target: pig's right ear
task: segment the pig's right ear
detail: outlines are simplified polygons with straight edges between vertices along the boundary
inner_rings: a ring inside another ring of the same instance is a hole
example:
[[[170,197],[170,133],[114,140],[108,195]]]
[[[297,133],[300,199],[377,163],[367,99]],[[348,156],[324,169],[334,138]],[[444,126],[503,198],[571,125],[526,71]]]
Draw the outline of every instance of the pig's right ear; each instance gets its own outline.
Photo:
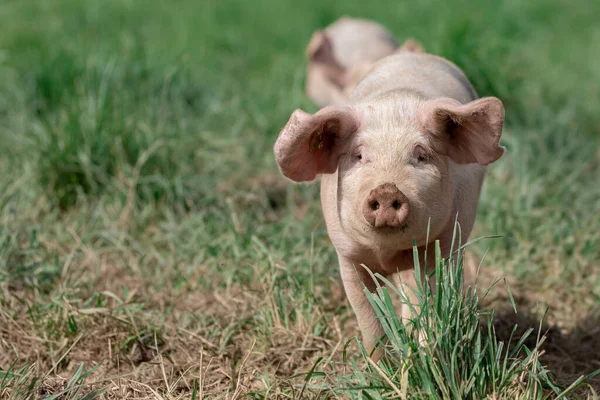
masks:
[[[328,106],[313,115],[306,113],[300,109],[295,110],[287,123],[280,133],[274,147],[275,158],[283,175],[296,182],[305,182],[314,180],[318,174],[329,173],[334,173],[337,169],[338,160],[340,155],[340,142],[358,130],[360,126],[360,119],[358,113],[349,106]]]

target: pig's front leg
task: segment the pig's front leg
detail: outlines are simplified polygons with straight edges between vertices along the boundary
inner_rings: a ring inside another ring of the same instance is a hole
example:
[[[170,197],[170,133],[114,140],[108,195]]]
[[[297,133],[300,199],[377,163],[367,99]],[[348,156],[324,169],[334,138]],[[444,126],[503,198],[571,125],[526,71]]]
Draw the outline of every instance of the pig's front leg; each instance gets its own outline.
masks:
[[[364,289],[364,285],[370,292],[375,292],[377,287],[373,279],[360,263],[354,263],[350,260],[340,257],[340,271],[346,294],[356,316],[366,350],[371,353],[380,338],[384,335],[384,331],[371,304],[365,294]],[[372,354],[372,358],[376,361],[382,357],[383,353],[383,349],[379,348]],[[383,286],[383,282],[379,283]]]
[[[417,286],[414,268],[400,272],[400,287],[408,303],[402,303],[401,314],[403,321],[405,324],[412,318],[414,318],[413,311],[418,313],[420,309],[418,299],[415,293]],[[421,271],[422,280],[425,276],[424,271]],[[431,288],[435,291],[435,283]]]
[[[408,324],[411,319],[416,317],[420,311],[419,300],[415,293],[417,286],[414,269],[411,269],[400,272],[400,287],[405,296],[406,302],[401,305],[401,313],[402,321],[408,329],[412,328]],[[418,333],[420,345],[425,345],[427,342],[426,330],[421,329]],[[429,279],[429,284],[433,295],[435,295],[435,276],[432,275]],[[422,267],[421,272],[421,282],[425,282],[427,275]]]

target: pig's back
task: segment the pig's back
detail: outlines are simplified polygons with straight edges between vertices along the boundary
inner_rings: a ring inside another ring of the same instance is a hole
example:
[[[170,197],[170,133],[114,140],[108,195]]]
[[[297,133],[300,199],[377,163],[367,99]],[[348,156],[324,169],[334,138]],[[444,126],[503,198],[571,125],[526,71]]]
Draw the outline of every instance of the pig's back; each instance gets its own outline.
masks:
[[[477,94],[464,73],[454,64],[440,57],[422,53],[407,53],[394,54],[379,60],[353,91],[350,98],[352,102],[356,103],[365,100],[373,100],[379,97],[387,96],[399,91],[410,91],[417,92],[426,99],[441,97],[448,97],[456,99],[462,103],[466,103],[478,98]]]

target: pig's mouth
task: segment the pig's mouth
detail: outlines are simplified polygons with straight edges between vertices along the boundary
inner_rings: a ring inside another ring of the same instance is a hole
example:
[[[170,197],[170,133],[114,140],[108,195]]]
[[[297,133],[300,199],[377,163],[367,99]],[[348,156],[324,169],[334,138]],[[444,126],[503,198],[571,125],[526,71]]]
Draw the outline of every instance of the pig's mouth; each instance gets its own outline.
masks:
[[[408,223],[404,223],[404,224],[398,227],[393,227],[389,226],[379,227],[380,228],[371,227],[373,231],[383,234],[388,234],[406,233],[407,230],[409,226]]]

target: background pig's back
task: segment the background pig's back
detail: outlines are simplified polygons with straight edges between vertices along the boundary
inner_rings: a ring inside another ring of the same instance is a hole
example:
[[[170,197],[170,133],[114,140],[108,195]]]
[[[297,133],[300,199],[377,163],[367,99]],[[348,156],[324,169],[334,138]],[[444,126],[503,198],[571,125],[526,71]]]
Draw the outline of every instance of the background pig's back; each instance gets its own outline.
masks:
[[[326,29],[327,35],[333,44],[333,49],[336,60],[344,67],[348,68],[360,62],[370,61],[373,62],[391,54],[398,46],[398,45],[391,32],[379,24],[366,20],[352,18],[346,17],[342,17]]]
[[[379,97],[390,95],[394,92],[408,90],[419,93],[427,99],[442,97],[454,98],[462,103],[466,103],[478,98],[477,94],[464,73],[454,64],[440,57],[421,53],[400,53],[383,58],[377,62],[367,75],[354,90],[350,98],[351,102],[356,103],[365,100],[374,100]]]

